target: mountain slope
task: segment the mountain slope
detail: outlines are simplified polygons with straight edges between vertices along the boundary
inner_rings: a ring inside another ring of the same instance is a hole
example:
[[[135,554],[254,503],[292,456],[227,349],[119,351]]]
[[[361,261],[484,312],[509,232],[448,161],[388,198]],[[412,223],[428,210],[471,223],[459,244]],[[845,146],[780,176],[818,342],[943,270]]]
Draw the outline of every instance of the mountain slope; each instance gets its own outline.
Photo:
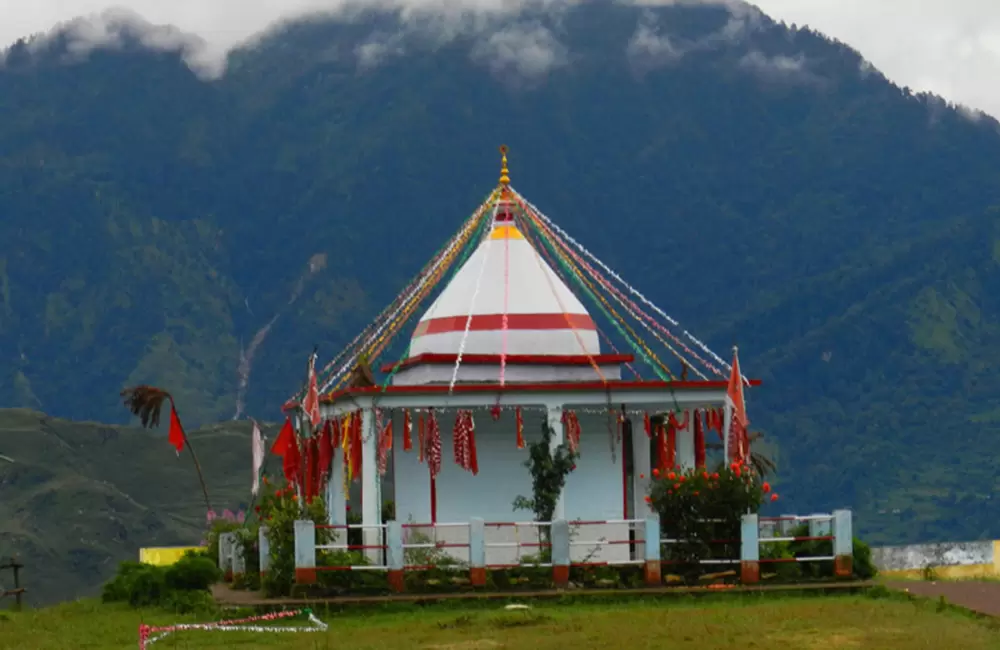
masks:
[[[767,381],[749,396],[752,419],[781,450],[781,489],[791,511],[851,505],[862,512],[861,528],[873,541],[999,535],[992,505],[997,488],[986,463],[997,455],[990,395],[999,387],[987,369],[994,360],[992,227],[1000,158],[998,125],[889,84],[855,52],[812,32],[787,28],[745,8],[671,6],[654,9],[591,3],[476,22],[378,13],[287,25],[232,55],[225,77],[201,82],[175,54],[141,47],[141,25],[125,25],[120,49],[93,51],[84,62],[66,63],[69,36],[36,48],[15,47],[0,75],[0,214],[0,327],[0,404],[37,408],[55,416],[124,422],[116,393],[125,383],[148,382],[170,386],[189,425],[231,417],[243,402],[255,416],[272,414],[301,381],[306,355],[316,343],[327,358],[400,289],[496,182],[496,144],[510,144],[513,184],[569,232],[720,352],[738,341],[745,369]],[[239,394],[241,349],[253,362],[248,394]]]
[[[0,410],[0,495],[0,557],[17,554],[26,566],[24,576],[31,603],[46,603],[89,595],[114,574],[120,561],[137,559],[140,547],[197,544],[205,532],[204,505],[193,466],[186,454],[177,460],[164,439],[138,429],[58,420],[31,410]],[[214,509],[247,507],[250,481],[250,432],[246,422],[206,428],[189,434],[205,473]],[[275,429],[265,426],[265,435],[273,436]]]

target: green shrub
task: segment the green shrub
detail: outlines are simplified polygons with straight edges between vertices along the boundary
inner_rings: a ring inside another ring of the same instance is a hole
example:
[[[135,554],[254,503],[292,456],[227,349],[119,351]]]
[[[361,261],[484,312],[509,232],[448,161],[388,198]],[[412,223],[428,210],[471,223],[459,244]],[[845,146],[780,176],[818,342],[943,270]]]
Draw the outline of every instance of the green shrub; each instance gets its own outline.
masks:
[[[868,580],[875,578],[879,572],[873,561],[870,545],[855,537],[853,540],[853,576],[859,579]]]
[[[186,554],[186,555],[165,570],[165,578],[167,587],[173,590],[188,591],[196,590],[201,591],[207,591],[210,587],[221,579],[222,573],[217,564],[204,554],[196,553]]]

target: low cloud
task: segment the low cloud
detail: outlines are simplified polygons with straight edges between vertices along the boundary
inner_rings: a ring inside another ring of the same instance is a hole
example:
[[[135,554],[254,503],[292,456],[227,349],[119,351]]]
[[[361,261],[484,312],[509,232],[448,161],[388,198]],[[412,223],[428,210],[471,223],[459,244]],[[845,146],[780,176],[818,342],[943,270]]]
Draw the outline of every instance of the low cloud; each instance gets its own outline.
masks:
[[[510,25],[495,32],[484,40],[478,42],[473,48],[471,54],[473,60],[478,63],[487,65],[498,78],[515,81],[520,80],[535,81],[545,76],[552,70],[568,64],[568,50],[547,28],[536,22]]]

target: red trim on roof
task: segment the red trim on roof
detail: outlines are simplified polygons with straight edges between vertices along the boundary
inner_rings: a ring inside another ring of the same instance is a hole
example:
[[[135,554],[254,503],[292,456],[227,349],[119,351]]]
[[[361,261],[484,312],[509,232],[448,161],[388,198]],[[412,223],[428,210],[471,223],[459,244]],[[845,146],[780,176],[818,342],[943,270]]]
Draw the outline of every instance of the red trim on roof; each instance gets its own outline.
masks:
[[[592,362],[598,365],[606,365],[628,363],[634,361],[634,356],[626,354],[601,354],[597,355],[506,355],[505,363],[509,365],[586,366]],[[458,354],[425,353],[409,358],[399,363],[385,363],[381,368],[381,372],[390,372],[398,366],[400,370],[417,365],[454,364],[458,359]],[[500,365],[502,356],[497,354],[463,354],[461,361],[463,364],[482,365]]]
[[[507,314],[507,330],[556,330],[571,329],[596,330],[596,324],[588,314],[552,313],[541,313],[539,314]],[[451,317],[433,318],[419,322],[413,334],[414,337],[432,334],[455,332],[464,332],[468,323],[469,331],[498,331],[503,329],[504,314],[477,314],[472,316],[470,324],[468,315]]]
[[[540,383],[509,383],[503,386],[497,383],[455,384],[453,391],[457,393],[485,393],[490,394],[501,393],[579,391],[630,390],[655,390],[659,389],[694,390],[728,389],[728,380],[708,381],[628,381],[622,380],[605,382],[562,382]],[[449,392],[449,386],[441,384],[428,385],[400,386],[387,386],[384,390],[379,386],[355,389],[344,389],[332,394],[321,396],[321,403],[330,404],[345,396],[365,396],[379,394],[437,394]],[[283,411],[293,410],[300,405],[296,400],[290,400],[282,407]],[[762,385],[762,379],[748,379],[749,386],[754,387]]]

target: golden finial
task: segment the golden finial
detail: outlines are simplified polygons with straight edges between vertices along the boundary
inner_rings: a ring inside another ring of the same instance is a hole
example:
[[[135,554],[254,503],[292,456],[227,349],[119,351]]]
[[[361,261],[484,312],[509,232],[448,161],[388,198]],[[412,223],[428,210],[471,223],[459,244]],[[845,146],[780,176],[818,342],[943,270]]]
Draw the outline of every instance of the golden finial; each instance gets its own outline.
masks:
[[[500,185],[505,187],[509,185],[510,182],[509,173],[507,166],[507,157],[508,147],[505,145],[501,145],[499,149],[502,156],[502,166],[500,180],[499,179]]]

